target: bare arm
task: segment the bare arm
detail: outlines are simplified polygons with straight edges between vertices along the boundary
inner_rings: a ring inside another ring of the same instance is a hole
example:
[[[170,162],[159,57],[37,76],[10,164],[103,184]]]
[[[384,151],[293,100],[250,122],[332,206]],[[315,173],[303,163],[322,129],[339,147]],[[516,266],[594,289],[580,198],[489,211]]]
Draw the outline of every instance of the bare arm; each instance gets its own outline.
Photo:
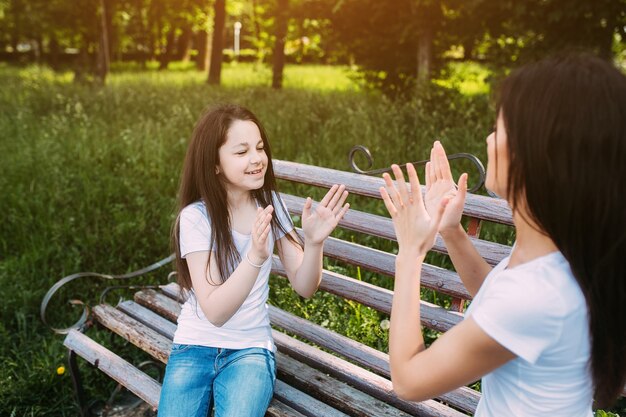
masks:
[[[386,189],[381,189],[381,194],[393,221],[399,245],[399,251],[396,261],[396,271],[391,316],[390,339],[390,365],[393,387],[398,396],[407,400],[419,401],[434,397],[471,382],[512,359],[516,356],[500,345],[481,330],[471,318],[464,321],[446,333],[426,350],[420,324],[420,280],[422,263],[425,255],[434,243],[434,238],[449,200],[444,198],[434,212],[428,213],[422,201],[418,178],[413,165],[407,166],[412,190],[409,194],[400,167],[394,164],[393,169],[399,188],[394,187],[389,176],[385,174]]]
[[[196,298],[205,316],[213,325],[220,327],[228,321],[239,309],[251,291],[261,269],[251,264],[261,265],[269,256],[269,251],[267,247],[267,238],[269,234],[273,208],[269,206],[263,210],[259,208],[255,222],[251,232],[252,245],[247,255],[252,262],[248,262],[244,253],[244,258],[224,283],[220,284],[220,275],[214,255],[209,257],[209,251],[192,252],[186,257]]]
[[[460,224],[467,191],[467,174],[463,174],[459,179],[458,188],[455,186],[445,151],[439,142],[435,142],[431,151],[431,158],[426,167],[426,186],[425,205],[428,212],[432,213],[444,198],[449,199],[439,229],[441,235],[445,243],[452,261],[462,281],[472,296],[476,295],[485,278],[492,268],[480,255],[474,247]]]
[[[308,198],[303,209],[302,218],[304,237],[304,250],[284,237],[279,240],[277,245],[279,255],[287,273],[291,285],[298,294],[306,298],[311,297],[317,290],[321,281],[323,260],[323,245],[325,240],[329,235],[349,208],[349,204],[344,204],[348,194],[344,185],[334,185],[322,200],[312,213],[312,200]],[[294,238],[296,233],[291,232]]]

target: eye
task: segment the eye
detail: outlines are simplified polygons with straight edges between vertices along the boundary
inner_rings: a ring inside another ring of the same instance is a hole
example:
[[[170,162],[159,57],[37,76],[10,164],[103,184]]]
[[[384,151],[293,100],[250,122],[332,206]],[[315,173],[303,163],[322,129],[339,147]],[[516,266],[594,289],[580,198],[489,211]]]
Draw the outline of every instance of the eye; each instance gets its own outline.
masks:
[[[246,151],[240,151],[235,153],[238,155],[245,155]]]
[[[257,150],[261,151],[264,150],[264,146],[259,146],[261,147],[257,147]]]

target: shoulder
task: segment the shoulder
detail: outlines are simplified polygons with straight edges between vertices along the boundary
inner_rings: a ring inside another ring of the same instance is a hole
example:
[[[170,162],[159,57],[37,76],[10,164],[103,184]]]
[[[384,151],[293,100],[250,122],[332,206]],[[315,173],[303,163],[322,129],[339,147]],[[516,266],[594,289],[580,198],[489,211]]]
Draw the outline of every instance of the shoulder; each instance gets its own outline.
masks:
[[[573,307],[577,307],[584,302],[584,298],[570,268],[569,264],[560,252],[555,252],[514,268],[500,270],[493,278],[493,283],[488,287],[485,295],[494,297],[503,296],[510,296],[514,298],[513,304],[550,315],[555,314],[563,316],[568,314]]]
[[[179,215],[180,219],[181,227],[183,224],[191,226],[196,225],[200,223],[210,223],[205,205],[202,201],[197,201],[193,203],[188,205],[182,209]]]
[[[558,340],[567,318],[573,311],[585,308],[585,301],[567,263],[560,253],[555,253],[532,261],[526,264],[509,269],[496,268],[488,278],[472,303],[468,313],[481,328],[494,339],[517,355],[533,363],[543,350]]]

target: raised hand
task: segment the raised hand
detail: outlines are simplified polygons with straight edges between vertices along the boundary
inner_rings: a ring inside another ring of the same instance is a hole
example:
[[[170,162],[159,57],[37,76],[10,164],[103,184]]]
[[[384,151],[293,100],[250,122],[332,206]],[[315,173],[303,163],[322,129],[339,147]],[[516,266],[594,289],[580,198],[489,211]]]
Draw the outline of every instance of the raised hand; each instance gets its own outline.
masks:
[[[265,209],[257,208],[257,214],[251,232],[251,236],[252,242],[250,250],[248,254],[252,262],[259,265],[269,258],[270,254],[267,239],[270,232],[273,209],[273,206],[269,205]]]
[[[429,214],[426,209],[422,198],[419,180],[413,164],[408,163],[407,169],[411,190],[407,190],[404,175],[398,165],[392,165],[392,169],[396,179],[397,189],[388,173],[383,174],[386,186],[379,189],[386,207],[392,219],[399,246],[399,253],[405,253],[410,256],[424,256],[432,247],[448,200],[444,196],[440,201],[438,207],[431,207],[435,211]]]
[[[463,211],[467,189],[467,174],[465,173],[459,178],[458,189],[453,180],[448,160],[444,149],[440,142],[436,141],[431,150],[430,161],[426,165],[425,173],[426,179],[426,191],[424,199],[427,212],[432,215],[438,210],[443,199],[449,200],[442,218],[439,231],[443,231],[456,228],[460,223]]]
[[[344,204],[349,192],[345,190],[345,185],[340,185],[334,184],[318,205],[312,211],[312,200],[309,196],[305,203],[302,214],[302,226],[305,238],[305,243],[316,244],[321,244],[330,234],[347,211],[349,207],[348,203]]]

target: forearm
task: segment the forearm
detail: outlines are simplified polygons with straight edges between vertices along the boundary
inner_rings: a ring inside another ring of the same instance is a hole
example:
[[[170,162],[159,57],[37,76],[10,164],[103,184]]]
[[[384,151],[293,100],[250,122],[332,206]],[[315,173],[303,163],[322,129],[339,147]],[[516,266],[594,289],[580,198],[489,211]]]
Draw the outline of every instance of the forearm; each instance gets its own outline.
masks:
[[[481,256],[471,242],[463,227],[459,224],[457,228],[450,230],[440,232],[445,243],[450,257],[464,285],[473,297],[475,296],[482,284],[485,278],[492,269],[492,268]]]
[[[220,327],[228,321],[238,310],[247,298],[255,283],[259,273],[260,269],[252,265],[246,260],[244,254],[244,258],[226,281],[202,299],[198,300],[203,311],[207,319],[215,326]]]
[[[394,390],[397,385],[402,386],[405,382],[404,372],[410,360],[425,348],[421,330],[420,301],[420,280],[421,268],[424,257],[404,254],[401,250],[396,259],[396,270],[391,315],[389,349],[391,375],[394,382]]]
[[[302,261],[295,274],[295,276],[291,283],[296,292],[303,297],[310,298],[317,290],[321,282],[323,261],[323,243],[305,243]]]

